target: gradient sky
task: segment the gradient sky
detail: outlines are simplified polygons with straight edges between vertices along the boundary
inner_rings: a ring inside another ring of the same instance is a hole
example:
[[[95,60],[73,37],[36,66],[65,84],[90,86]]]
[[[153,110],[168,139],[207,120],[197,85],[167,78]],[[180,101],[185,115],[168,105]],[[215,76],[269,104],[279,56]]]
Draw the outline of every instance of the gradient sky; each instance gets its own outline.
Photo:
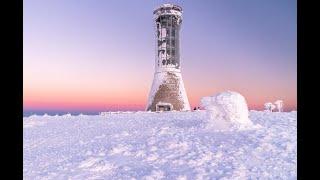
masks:
[[[192,108],[199,105],[201,97],[215,94],[222,91],[231,90],[239,92],[245,96],[250,109],[262,109],[265,102],[280,99],[284,100],[286,110],[297,109],[297,6],[296,0],[176,0],[168,1],[156,0],[24,0],[24,10],[23,46],[24,53],[23,76],[23,99],[24,111],[80,111],[93,112],[111,110],[144,110],[153,78],[155,54],[155,32],[152,12],[159,4],[171,2],[181,6],[183,10],[183,20],[181,32],[181,53],[182,75],[189,100]]]

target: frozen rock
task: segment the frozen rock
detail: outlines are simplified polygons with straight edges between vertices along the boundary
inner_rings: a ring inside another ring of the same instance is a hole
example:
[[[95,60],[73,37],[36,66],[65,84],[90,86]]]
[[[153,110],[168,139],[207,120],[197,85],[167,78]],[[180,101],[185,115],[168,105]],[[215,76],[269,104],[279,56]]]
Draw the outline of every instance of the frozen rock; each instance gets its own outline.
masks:
[[[283,100],[278,100],[274,102],[275,105],[277,110],[279,111],[277,112],[282,112],[283,110]]]
[[[201,106],[207,111],[208,121],[209,121],[208,125],[213,128],[218,129],[227,129],[234,125],[242,126],[253,125],[249,117],[248,107],[245,98],[240,94],[236,92],[231,91],[227,91],[211,96],[201,98]]]

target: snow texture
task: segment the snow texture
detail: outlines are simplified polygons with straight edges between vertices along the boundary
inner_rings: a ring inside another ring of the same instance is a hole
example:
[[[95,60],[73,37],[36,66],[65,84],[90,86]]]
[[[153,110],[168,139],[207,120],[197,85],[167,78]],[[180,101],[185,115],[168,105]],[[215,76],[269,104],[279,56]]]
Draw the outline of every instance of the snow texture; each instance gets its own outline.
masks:
[[[216,130],[229,130],[233,126],[237,126],[245,128],[246,127],[251,127],[252,123],[249,118],[248,107],[245,98],[240,94],[236,92],[230,91],[225,91],[227,92],[222,92],[212,96],[204,97],[201,100],[201,105],[207,112],[208,118],[208,127],[211,127]]]
[[[261,127],[244,130],[235,129],[231,131],[218,132],[206,129],[206,111],[199,110],[192,112],[166,112],[160,113],[148,112],[106,113],[94,116],[83,115],[75,116],[68,115],[60,116],[32,116],[23,118],[23,173],[24,179],[164,179],[297,179],[297,112],[273,112],[249,111],[250,118],[254,124]]]
[[[159,89],[160,85],[163,84],[166,79],[167,79],[166,74],[167,73],[155,73],[154,76],[152,86],[149,94],[147,106],[148,108],[151,105],[153,100],[156,93]]]

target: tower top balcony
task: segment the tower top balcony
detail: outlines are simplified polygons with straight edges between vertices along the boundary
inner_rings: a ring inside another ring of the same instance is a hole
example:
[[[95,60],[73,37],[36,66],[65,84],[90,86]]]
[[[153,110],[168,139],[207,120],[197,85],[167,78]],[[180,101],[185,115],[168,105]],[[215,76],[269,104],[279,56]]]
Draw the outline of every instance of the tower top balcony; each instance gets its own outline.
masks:
[[[183,12],[181,7],[177,5],[171,4],[163,4],[159,6],[153,11],[154,17],[156,19],[161,15],[174,15],[182,17],[180,16],[182,16],[182,12]]]

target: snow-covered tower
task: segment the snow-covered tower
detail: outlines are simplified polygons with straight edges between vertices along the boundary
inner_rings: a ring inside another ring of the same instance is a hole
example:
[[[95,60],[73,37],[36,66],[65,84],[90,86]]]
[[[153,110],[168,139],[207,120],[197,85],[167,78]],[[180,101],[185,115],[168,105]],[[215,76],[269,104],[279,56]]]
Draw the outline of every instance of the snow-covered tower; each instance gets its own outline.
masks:
[[[157,111],[165,111],[178,110],[176,111],[190,110],[190,106],[189,103],[182,79],[181,73],[180,52],[180,45],[179,36],[182,20],[182,8],[179,6],[171,4],[164,4],[159,7],[155,9],[153,13],[156,27],[156,47],[155,70],[153,83],[151,89],[149,96],[146,110]]]

